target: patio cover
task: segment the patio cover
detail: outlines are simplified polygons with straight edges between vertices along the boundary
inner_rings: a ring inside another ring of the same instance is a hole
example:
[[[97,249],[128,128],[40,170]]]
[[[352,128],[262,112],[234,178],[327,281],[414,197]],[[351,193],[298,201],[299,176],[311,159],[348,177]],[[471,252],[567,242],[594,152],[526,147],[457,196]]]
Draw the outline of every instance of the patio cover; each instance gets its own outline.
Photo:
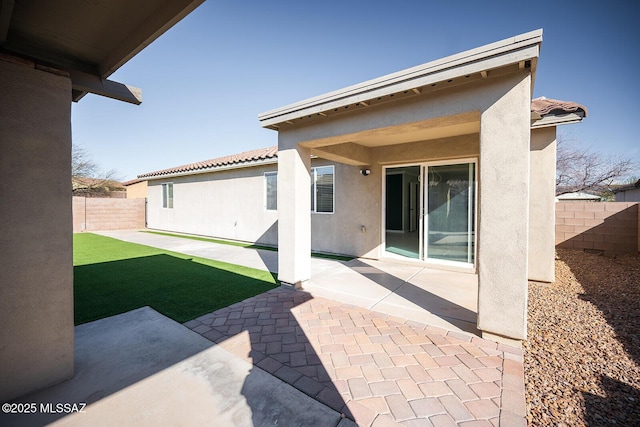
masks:
[[[0,52],[35,62],[39,66],[51,67],[69,73],[72,83],[74,101],[78,101],[87,93],[93,93],[136,104],[141,104],[141,90],[106,79],[144,48],[201,4],[205,0],[146,0],[142,1],[112,0],[102,2],[75,0],[52,1],[48,0],[0,0]]]

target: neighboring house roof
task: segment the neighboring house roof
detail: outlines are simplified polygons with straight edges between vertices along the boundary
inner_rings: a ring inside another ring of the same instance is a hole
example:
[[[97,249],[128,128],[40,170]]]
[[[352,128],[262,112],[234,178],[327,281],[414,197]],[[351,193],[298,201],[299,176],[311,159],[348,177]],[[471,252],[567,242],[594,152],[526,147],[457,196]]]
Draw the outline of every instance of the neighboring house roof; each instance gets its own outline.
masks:
[[[270,147],[253,150],[227,156],[212,159],[200,162],[192,163],[176,167],[138,175],[138,178],[145,178],[149,179],[188,174],[208,172],[214,170],[253,166],[260,164],[273,163],[277,162],[277,146]]]
[[[637,182],[617,187],[612,190],[615,193],[622,192],[630,190],[632,190],[640,188],[640,178]]]
[[[73,190],[81,189],[102,188],[107,189],[111,191],[124,191],[124,187],[123,183],[116,181],[112,180],[108,180],[97,178],[93,178],[73,176],[72,179],[72,186]]]
[[[122,198],[126,197],[126,189],[121,182],[105,179],[81,177],[74,176],[72,179],[72,194],[75,196],[87,197],[114,198]]]
[[[599,196],[583,192],[573,192],[571,193],[566,193],[556,196],[556,200],[560,201],[577,200],[599,200],[602,198]]]
[[[138,179],[136,178],[131,180],[123,182],[122,185],[126,187],[131,185],[146,181],[147,180],[142,179]]]

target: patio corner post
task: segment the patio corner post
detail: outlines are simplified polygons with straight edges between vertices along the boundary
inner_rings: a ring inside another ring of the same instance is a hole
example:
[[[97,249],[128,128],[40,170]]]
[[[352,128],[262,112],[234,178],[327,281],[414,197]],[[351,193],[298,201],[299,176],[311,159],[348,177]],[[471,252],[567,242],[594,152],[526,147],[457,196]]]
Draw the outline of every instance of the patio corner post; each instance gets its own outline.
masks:
[[[3,227],[0,248],[2,256],[2,274],[0,284],[0,402],[4,402],[34,390],[41,389],[72,377],[74,373],[74,327],[71,190],[71,112],[72,82],[68,76],[49,68],[42,70],[25,60],[6,56],[0,58],[0,145],[0,221]]]
[[[524,71],[502,81],[502,94],[481,112],[479,178],[478,259],[479,292],[478,297],[478,327],[486,338],[495,339],[502,337],[519,340],[526,339],[527,323],[529,203],[531,73]]]
[[[278,279],[281,283],[300,288],[310,279],[311,228],[310,149],[299,146],[296,141],[291,141],[285,133],[279,133],[277,193],[278,215]]]
[[[530,208],[529,263],[528,279],[531,280],[552,283],[555,279],[555,225],[556,147],[556,126],[532,129],[531,136]]]

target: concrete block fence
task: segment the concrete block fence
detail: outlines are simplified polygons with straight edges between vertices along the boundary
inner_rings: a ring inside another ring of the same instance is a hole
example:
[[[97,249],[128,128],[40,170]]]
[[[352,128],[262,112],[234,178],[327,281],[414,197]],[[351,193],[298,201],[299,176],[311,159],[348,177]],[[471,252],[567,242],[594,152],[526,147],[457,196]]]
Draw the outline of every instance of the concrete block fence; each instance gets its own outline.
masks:
[[[638,252],[640,248],[640,215],[639,202],[556,202],[556,246],[561,248],[596,250],[602,251],[607,255],[612,255],[618,253]]]
[[[115,230],[140,229],[145,228],[146,224],[145,212],[146,206],[146,199],[93,198],[73,197],[73,232]]]

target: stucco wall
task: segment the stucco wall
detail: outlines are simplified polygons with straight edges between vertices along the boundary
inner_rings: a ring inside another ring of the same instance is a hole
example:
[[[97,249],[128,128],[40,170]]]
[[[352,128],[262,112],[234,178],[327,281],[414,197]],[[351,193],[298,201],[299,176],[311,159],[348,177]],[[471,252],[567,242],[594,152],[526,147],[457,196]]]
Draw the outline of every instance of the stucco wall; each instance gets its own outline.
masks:
[[[381,236],[381,224],[380,220],[381,204],[381,168],[373,168],[369,176],[360,175],[360,168],[338,163],[335,167],[335,193],[334,214],[311,213],[311,244],[312,250],[324,252],[370,257],[377,257]],[[312,166],[330,165],[335,163],[322,159],[313,159]]]
[[[126,199],[104,198],[95,198],[73,197],[73,232],[109,230],[121,230],[140,229],[145,228],[145,199]]]
[[[277,164],[227,170],[218,172],[148,181],[147,228],[188,233],[272,245],[277,245],[277,211],[268,211],[265,207],[265,185],[264,172],[277,171]],[[162,183],[173,182],[174,205],[172,209],[162,207]]]
[[[130,199],[141,198],[147,198],[147,181],[142,181],[137,183],[126,186],[126,198]]]
[[[556,245],[563,248],[576,249],[590,249],[603,251],[606,255],[624,252],[638,252],[640,248],[639,234],[640,220],[639,204],[634,202],[557,202],[555,207],[556,229]]]
[[[150,181],[148,196],[148,228],[158,229],[268,244],[277,246],[277,212],[264,210],[264,171],[276,171],[276,164],[269,166],[254,167],[176,178]],[[335,195],[334,214],[310,213],[311,221],[311,248],[315,251],[378,258],[383,255],[382,238],[382,193],[383,171],[382,164],[399,164],[409,161],[428,161],[478,156],[479,136],[475,134],[374,149],[370,176],[361,176],[360,167],[343,164],[319,158],[312,159],[311,166],[335,165]],[[165,209],[161,207],[162,194],[160,185],[164,182],[174,182],[174,209]]]
[[[16,64],[0,59],[0,207],[2,270],[0,277],[0,402],[64,380],[73,375],[74,361],[72,239],[71,194],[71,83],[70,78],[35,69],[33,64]]]
[[[556,127],[531,130],[530,173],[530,184],[529,207],[530,212],[529,235],[529,253],[528,276],[530,280],[553,282],[555,278],[555,229],[552,225],[555,219],[555,179],[556,157]]]

